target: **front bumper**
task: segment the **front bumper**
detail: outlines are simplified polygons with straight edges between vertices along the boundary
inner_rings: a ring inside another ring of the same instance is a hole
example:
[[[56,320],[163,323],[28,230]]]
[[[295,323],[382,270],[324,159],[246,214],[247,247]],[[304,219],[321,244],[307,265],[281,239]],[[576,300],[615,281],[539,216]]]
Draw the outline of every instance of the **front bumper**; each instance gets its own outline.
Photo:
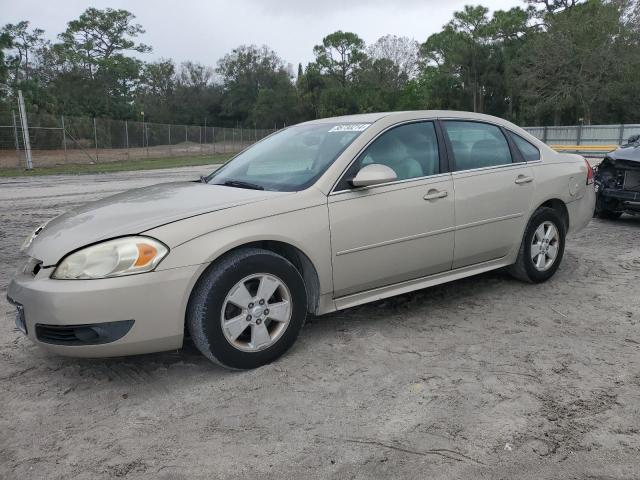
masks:
[[[620,209],[622,210],[634,212],[640,212],[640,192],[622,189],[604,188],[599,191],[600,195],[605,198],[617,201]]]
[[[48,277],[53,269],[43,269],[35,274],[21,272],[10,282],[7,293],[9,300],[22,306],[27,334],[30,339],[46,350],[63,355],[82,357],[104,357],[148,353],[176,349],[182,346],[186,307],[191,290],[201,270],[201,266],[195,265],[122,277],[94,280],[54,280]],[[115,340],[96,344],[55,344],[43,337],[37,338],[43,330],[42,326],[53,327],[77,326],[88,327],[94,326],[98,330],[113,324],[129,326],[127,330]]]

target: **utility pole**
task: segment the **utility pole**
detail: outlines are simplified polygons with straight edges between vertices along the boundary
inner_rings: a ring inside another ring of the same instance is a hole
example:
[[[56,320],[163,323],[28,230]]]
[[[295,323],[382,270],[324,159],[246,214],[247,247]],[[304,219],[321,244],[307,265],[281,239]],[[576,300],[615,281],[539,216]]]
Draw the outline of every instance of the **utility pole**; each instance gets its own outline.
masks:
[[[25,148],[26,156],[27,169],[29,170],[33,169],[32,157],[30,141],[29,134],[28,125],[24,103],[23,95],[21,90],[18,90],[19,110],[23,132],[23,140]]]

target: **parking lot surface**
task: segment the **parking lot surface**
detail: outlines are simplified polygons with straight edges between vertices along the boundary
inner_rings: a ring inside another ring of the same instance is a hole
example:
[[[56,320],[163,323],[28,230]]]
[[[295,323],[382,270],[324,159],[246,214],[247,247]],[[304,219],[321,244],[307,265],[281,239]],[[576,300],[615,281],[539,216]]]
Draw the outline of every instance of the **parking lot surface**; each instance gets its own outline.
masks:
[[[182,350],[127,358],[94,360],[63,358],[44,353],[14,329],[11,309],[5,299],[7,283],[21,261],[18,251],[22,240],[40,223],[79,204],[131,188],[167,181],[193,179],[207,172],[207,166],[183,169],[92,175],[0,179],[0,320],[0,368],[0,478],[94,479],[107,478],[209,479],[214,478],[515,478],[538,479],[577,478],[632,479],[640,476],[640,218],[624,217],[618,221],[593,220],[585,230],[568,239],[564,260],[557,274],[546,284],[530,285],[518,282],[499,271],[316,318],[309,318],[295,347],[276,363],[248,372],[229,372],[207,362],[188,341]]]

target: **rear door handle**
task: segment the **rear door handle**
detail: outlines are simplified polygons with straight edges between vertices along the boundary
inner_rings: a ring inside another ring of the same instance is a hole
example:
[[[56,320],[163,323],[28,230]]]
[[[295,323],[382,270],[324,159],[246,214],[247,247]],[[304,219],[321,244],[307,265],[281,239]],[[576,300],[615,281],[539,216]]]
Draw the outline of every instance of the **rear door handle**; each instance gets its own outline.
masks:
[[[520,175],[515,179],[515,183],[520,185],[523,184],[531,183],[534,179],[535,178],[527,176],[521,175]]]
[[[433,189],[434,190],[429,190],[429,192],[422,198],[425,200],[434,200],[447,197],[449,192],[445,191],[440,191]]]

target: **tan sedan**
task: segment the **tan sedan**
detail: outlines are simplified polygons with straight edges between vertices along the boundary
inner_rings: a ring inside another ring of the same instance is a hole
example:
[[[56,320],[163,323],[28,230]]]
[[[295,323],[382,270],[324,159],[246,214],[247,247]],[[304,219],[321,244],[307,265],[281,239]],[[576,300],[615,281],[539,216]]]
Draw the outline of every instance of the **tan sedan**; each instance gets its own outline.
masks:
[[[180,348],[186,330],[203,355],[227,367],[242,369],[259,366],[280,357],[295,341],[308,313],[319,315],[507,266],[516,278],[533,283],[548,280],[561,264],[567,234],[585,227],[593,213],[595,198],[591,167],[581,156],[557,153],[518,127],[499,118],[463,112],[419,111],[356,115],[308,122],[281,130],[243,152],[201,181],[163,184],[122,193],[82,207],[51,220],[25,241],[26,265],[8,286],[9,300],[16,305],[16,324],[37,344],[58,354],[91,357],[129,355]]]

